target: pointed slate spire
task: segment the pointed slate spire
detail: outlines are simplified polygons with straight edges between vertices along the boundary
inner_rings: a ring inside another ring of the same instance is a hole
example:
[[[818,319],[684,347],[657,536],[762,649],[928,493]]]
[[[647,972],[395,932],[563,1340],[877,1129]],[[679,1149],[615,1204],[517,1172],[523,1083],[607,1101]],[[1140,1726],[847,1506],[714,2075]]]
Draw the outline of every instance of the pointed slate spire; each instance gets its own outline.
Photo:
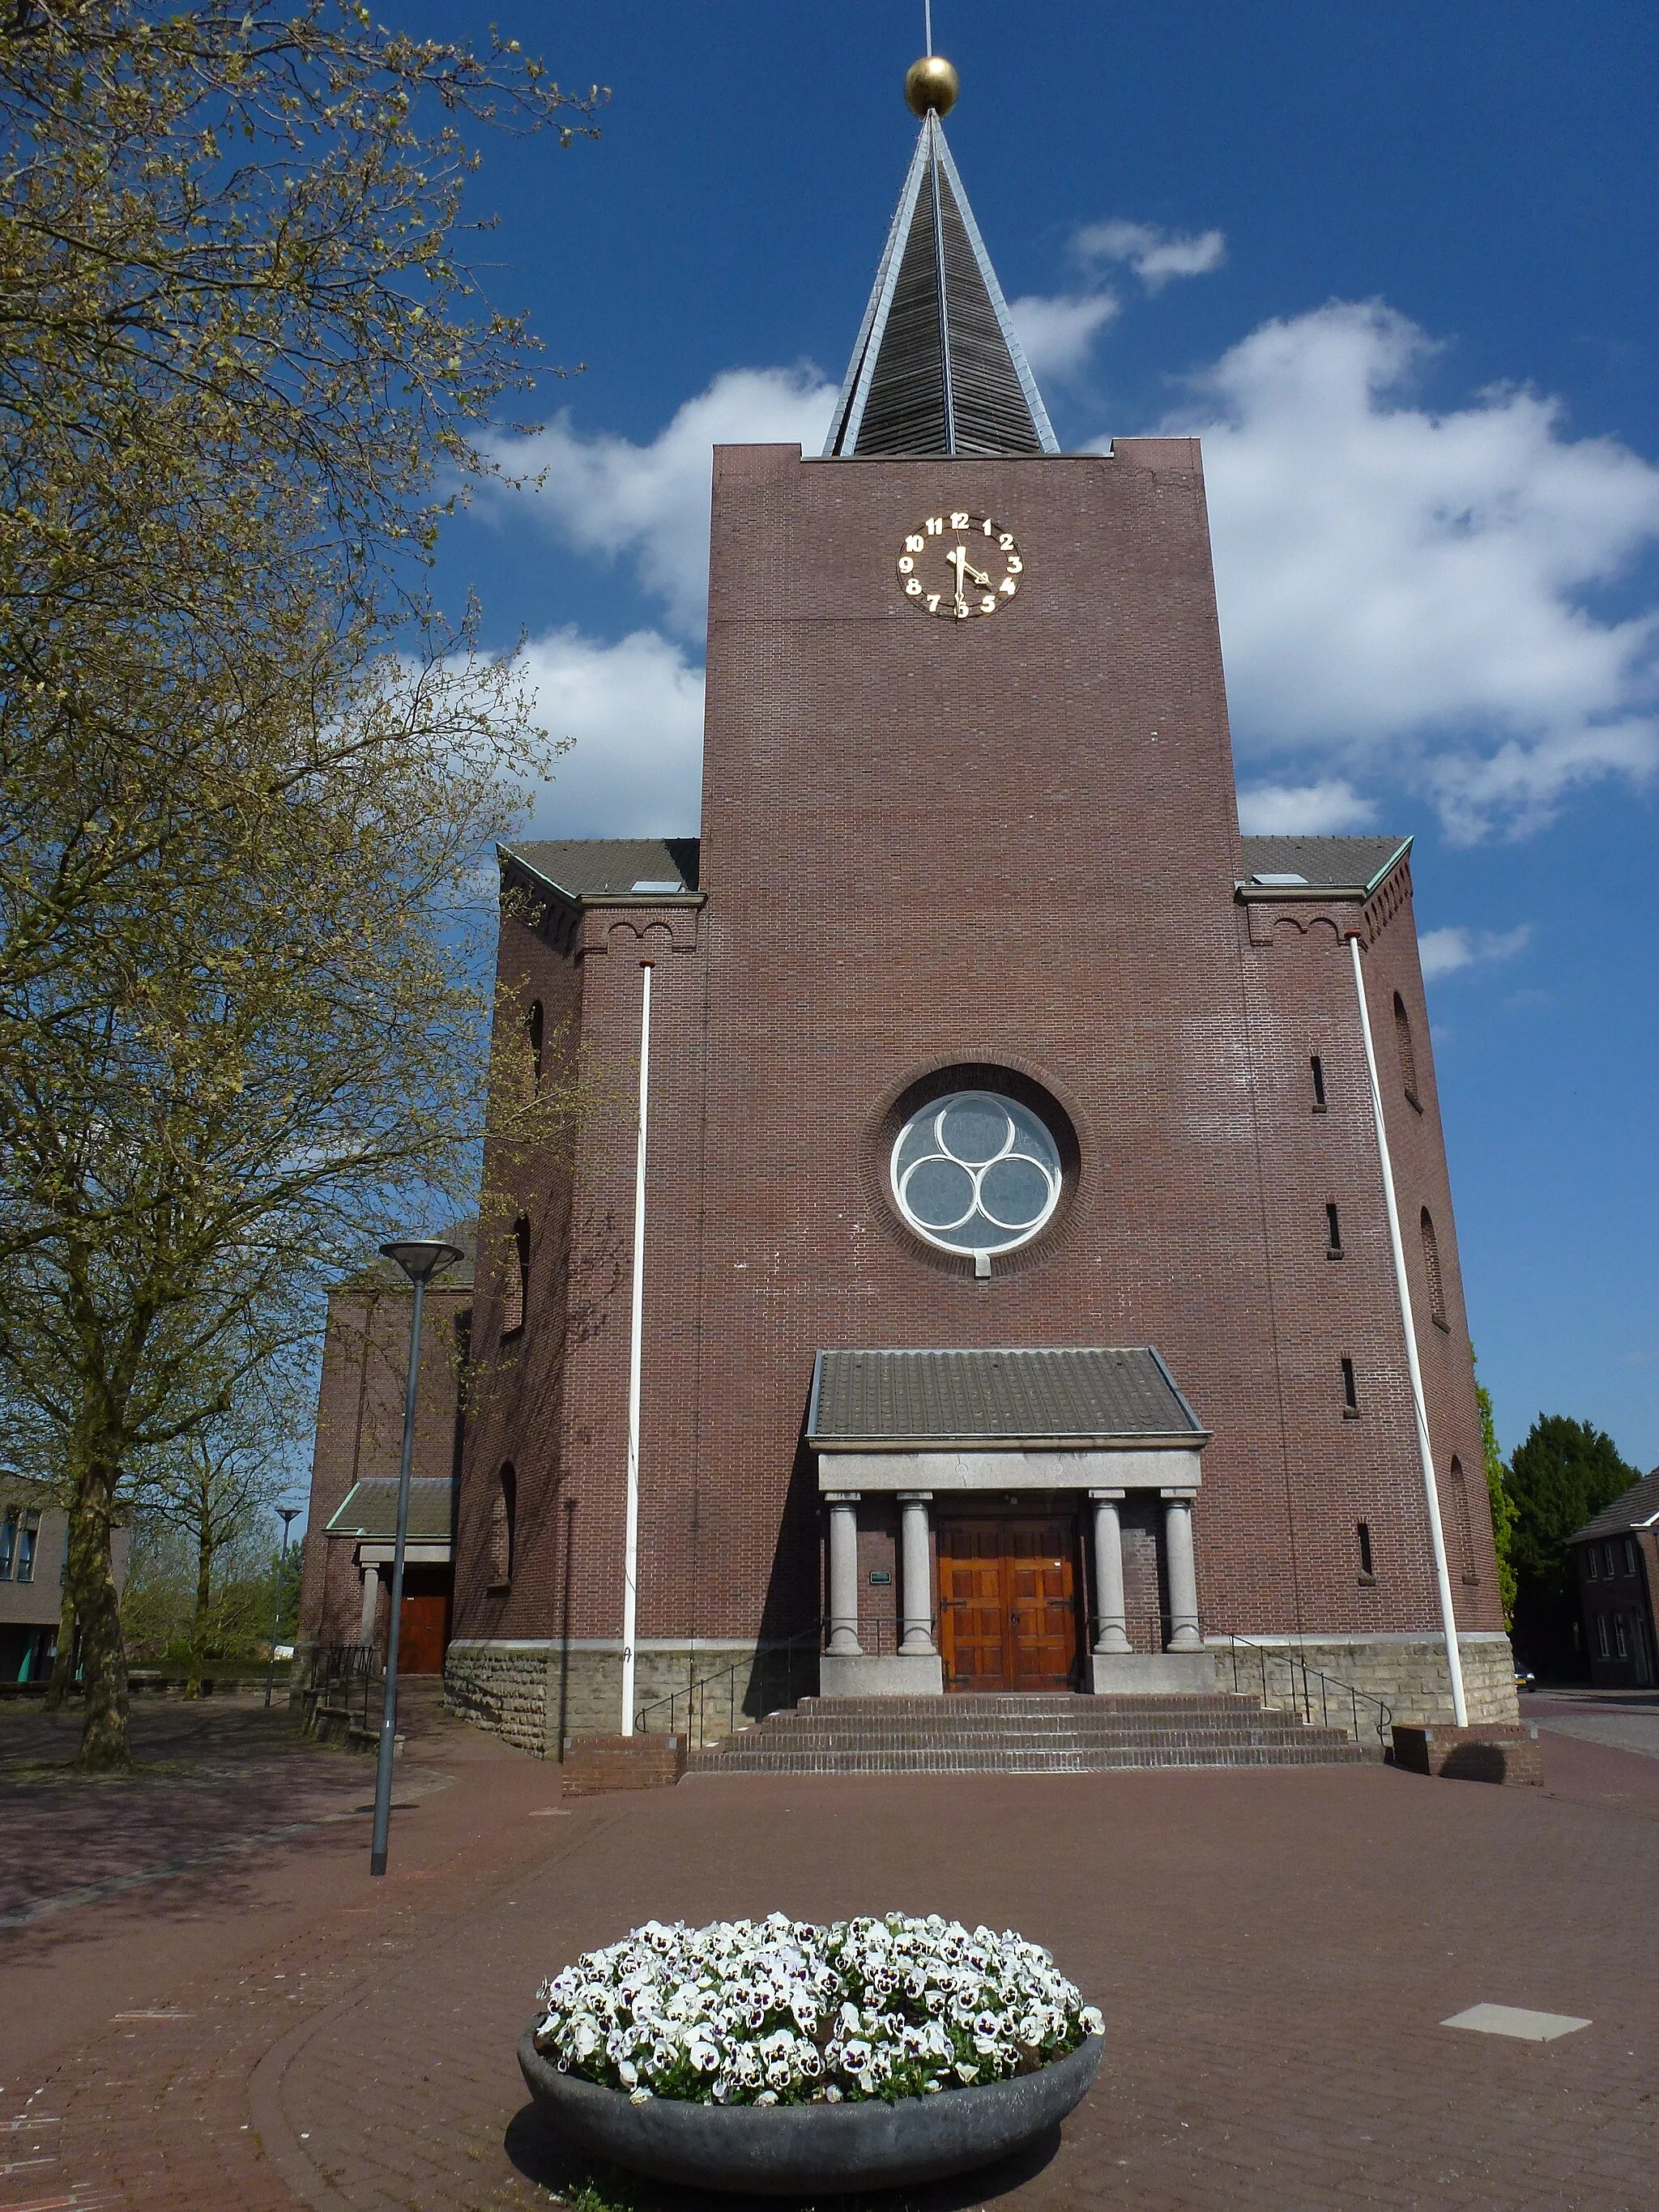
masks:
[[[1058,453],[1059,447],[946,143],[939,115],[931,106],[926,114],[827,441],[823,456],[1011,456]]]

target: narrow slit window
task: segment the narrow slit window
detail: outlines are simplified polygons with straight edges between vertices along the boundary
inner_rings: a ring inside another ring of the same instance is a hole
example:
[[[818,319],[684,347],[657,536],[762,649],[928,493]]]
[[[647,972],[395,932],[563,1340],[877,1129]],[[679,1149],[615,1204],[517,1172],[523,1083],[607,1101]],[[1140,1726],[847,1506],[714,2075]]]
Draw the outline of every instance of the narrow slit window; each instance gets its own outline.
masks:
[[[1621,1660],[1628,1656],[1625,1618],[1623,1614],[1614,1616],[1614,1625],[1617,1656]]]
[[[510,1462],[501,1468],[492,1498],[489,1537],[490,1586],[501,1588],[510,1583],[513,1571],[516,1513],[516,1474]]]
[[[1395,1022],[1401,1070],[1405,1095],[1410,1103],[1420,1110],[1420,1100],[1410,1020],[1401,995],[1396,992],[1394,997]]]
[[[1420,1216],[1420,1230],[1431,1321],[1443,1330],[1449,1328],[1444,1295],[1443,1280],[1437,1236],[1431,1217],[1427,1208],[1423,1207]]]
[[[1326,1206],[1327,1226],[1327,1250],[1329,1256],[1341,1256],[1342,1248],[1339,1209],[1335,1201],[1328,1201]]]
[[[1357,1533],[1360,1574],[1363,1579],[1372,1582],[1375,1578],[1375,1571],[1370,1530],[1368,1522],[1362,1522],[1357,1524]]]
[[[1592,1545],[1586,1547],[1585,1553],[1589,1580],[1599,1580],[1598,1553],[1595,1547]]]
[[[1343,1357],[1340,1364],[1344,1418],[1357,1418],[1358,1413],[1354,1361],[1349,1357]]]
[[[1607,1616],[1603,1613],[1598,1613],[1596,1620],[1599,1656],[1605,1660],[1611,1656],[1607,1632]]]
[[[1624,1540],[1625,1569],[1626,1575],[1634,1576],[1638,1571],[1636,1548],[1632,1539],[1627,1537]]]
[[[1604,1546],[1604,1561],[1607,1578],[1610,1580],[1614,1578],[1616,1572],[1613,1545],[1609,1541]]]
[[[526,1321],[530,1264],[530,1224],[527,1216],[520,1216],[514,1224],[506,1263],[502,1292],[501,1336],[512,1335],[523,1328]]]
[[[1323,1113],[1327,1109],[1327,1103],[1324,1073],[1322,1055],[1312,1054],[1310,1061],[1312,1091],[1312,1110]]]
[[[526,1030],[530,1056],[533,1091],[539,1096],[542,1084],[544,1024],[543,1004],[538,1000],[532,1003],[526,1018]]]
[[[17,1542],[15,1579],[20,1583],[30,1583],[33,1580],[40,1517],[39,1511],[25,1511]]]
[[[1462,1555],[1462,1580],[1465,1585],[1474,1586],[1478,1581],[1474,1556],[1473,1528],[1468,1485],[1461,1460],[1455,1455],[1450,1462],[1449,1475],[1455,1523]]]

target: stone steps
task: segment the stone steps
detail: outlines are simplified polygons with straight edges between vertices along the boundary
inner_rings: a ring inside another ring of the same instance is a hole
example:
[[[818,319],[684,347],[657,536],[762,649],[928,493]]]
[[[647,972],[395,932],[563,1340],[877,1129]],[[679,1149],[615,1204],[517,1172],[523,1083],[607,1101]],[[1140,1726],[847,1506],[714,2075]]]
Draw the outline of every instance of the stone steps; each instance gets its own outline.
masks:
[[[1100,1697],[1006,1693],[933,1698],[809,1699],[690,1756],[687,1771],[696,1773],[1089,1772],[1164,1767],[1297,1765],[1363,1763],[1370,1753],[1338,1728],[1304,1724],[1296,1715],[1264,1710],[1259,1702],[1236,1693]]]

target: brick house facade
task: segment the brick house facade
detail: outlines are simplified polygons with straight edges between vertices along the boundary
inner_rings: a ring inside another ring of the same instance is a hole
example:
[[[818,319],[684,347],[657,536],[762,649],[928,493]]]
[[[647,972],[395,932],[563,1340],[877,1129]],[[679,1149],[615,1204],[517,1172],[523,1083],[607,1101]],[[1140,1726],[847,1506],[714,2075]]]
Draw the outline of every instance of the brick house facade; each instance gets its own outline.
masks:
[[[1583,1649],[1592,1683],[1607,1687],[1650,1687],[1659,1678],[1659,1469],[1653,1470],[1598,1514],[1569,1540],[1581,1612]]]

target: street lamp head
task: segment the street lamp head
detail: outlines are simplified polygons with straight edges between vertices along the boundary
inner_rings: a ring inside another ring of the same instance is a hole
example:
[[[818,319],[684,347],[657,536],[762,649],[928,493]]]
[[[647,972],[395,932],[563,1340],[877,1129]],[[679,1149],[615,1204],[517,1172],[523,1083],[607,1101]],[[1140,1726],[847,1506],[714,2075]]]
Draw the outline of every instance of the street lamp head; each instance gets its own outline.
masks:
[[[304,1507],[295,1505],[277,1505],[274,1510],[283,1522],[285,1534],[291,1522],[304,1510]]]
[[[406,1240],[386,1243],[380,1247],[381,1255],[398,1265],[412,1282],[423,1282],[465,1256],[459,1248],[441,1240]]]

